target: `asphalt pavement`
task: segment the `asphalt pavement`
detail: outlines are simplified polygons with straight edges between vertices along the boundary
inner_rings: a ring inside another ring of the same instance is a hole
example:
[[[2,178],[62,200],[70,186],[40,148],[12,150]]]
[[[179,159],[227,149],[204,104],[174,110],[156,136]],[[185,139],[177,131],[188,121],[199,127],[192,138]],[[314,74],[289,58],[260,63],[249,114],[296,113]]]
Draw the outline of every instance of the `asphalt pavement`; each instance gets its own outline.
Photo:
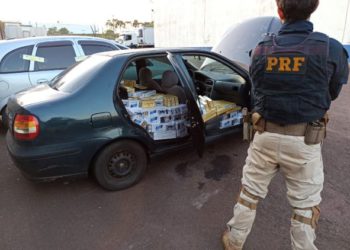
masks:
[[[50,183],[35,184],[25,179],[11,161],[6,150],[5,136],[1,133],[0,138],[0,249],[75,249],[163,249],[222,249],[220,238],[226,222],[230,219],[234,202],[239,192],[242,167],[245,159],[248,143],[243,142],[240,135],[232,136],[207,147],[203,158],[199,158],[193,150],[181,151],[153,160],[145,177],[139,184],[126,190],[115,192],[109,192],[100,188],[93,179],[63,180]],[[350,87],[348,84],[343,90],[339,99],[333,103],[330,114],[331,119],[326,141],[323,146],[323,156],[325,167],[325,182],[321,207],[321,214],[316,243],[319,249],[335,250],[350,249],[350,125]],[[285,196],[286,188],[282,176],[278,175],[271,183],[268,196],[259,204],[255,225],[246,243],[245,249],[290,249],[289,230],[291,211]]]

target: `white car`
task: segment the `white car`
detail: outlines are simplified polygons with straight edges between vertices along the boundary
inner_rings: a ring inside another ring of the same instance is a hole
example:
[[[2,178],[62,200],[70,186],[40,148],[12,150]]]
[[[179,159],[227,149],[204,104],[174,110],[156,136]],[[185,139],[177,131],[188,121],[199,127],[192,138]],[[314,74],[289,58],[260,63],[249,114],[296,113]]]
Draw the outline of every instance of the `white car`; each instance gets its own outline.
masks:
[[[2,121],[5,126],[6,120],[5,110],[9,97],[13,94],[18,92],[40,84],[47,83],[66,68],[90,55],[95,53],[114,50],[127,49],[126,47],[110,40],[94,37],[72,36],[55,36],[51,37],[38,37],[0,41],[0,109]]]

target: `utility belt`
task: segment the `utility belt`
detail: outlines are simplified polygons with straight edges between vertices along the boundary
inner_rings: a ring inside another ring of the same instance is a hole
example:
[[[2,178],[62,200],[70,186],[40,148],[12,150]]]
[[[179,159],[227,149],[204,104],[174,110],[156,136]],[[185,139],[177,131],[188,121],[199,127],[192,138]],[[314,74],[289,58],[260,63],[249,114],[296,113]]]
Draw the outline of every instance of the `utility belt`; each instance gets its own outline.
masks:
[[[305,144],[309,145],[313,145],[318,144],[322,142],[326,136],[326,126],[329,120],[327,112],[322,119],[312,122],[307,123],[291,124],[279,124],[266,120],[258,113],[249,114],[247,111],[243,112],[244,118],[244,127],[243,136],[245,140],[252,140],[253,136],[255,132],[261,133],[265,132],[276,133],[284,135],[297,136],[304,136]]]

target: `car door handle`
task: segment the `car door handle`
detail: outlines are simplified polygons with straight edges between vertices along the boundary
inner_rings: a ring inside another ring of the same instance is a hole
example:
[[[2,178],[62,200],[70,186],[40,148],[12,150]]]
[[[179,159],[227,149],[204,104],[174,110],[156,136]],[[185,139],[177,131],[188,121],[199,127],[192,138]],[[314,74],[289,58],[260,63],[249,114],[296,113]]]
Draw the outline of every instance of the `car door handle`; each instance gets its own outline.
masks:
[[[45,84],[49,82],[47,79],[39,79],[38,81],[37,79],[37,84]]]

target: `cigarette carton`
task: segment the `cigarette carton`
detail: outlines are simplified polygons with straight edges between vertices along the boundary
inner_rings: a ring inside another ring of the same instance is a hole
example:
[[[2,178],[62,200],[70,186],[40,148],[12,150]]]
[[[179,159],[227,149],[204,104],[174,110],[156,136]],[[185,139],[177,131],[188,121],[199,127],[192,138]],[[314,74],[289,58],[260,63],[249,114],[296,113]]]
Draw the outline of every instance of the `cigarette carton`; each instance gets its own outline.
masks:
[[[131,97],[142,99],[150,97],[156,94],[156,90],[143,90],[139,91],[132,92],[129,94],[128,92],[128,96]]]
[[[163,116],[159,117],[160,119],[160,123],[168,123],[174,121],[174,120],[173,116],[169,115],[170,116]]]
[[[142,85],[138,84],[137,85],[135,81],[134,88],[141,90],[147,90],[148,89],[147,86]]]
[[[217,117],[217,113],[215,109],[211,110],[210,110],[206,112],[206,113],[202,115],[203,121],[206,122],[216,117]]]
[[[145,129],[147,129],[147,122],[144,120],[136,116],[133,116],[132,119],[133,122],[138,125],[144,128]]]
[[[136,99],[128,99],[126,100],[122,100],[123,103],[126,108],[134,109],[135,108],[139,108],[140,106],[140,101]]]
[[[151,133],[151,137],[152,136],[154,140],[160,140],[173,139],[177,137],[177,132],[175,129],[175,131],[159,132],[157,132]]]
[[[136,84],[136,81],[134,80],[123,80],[122,83],[122,85],[126,86],[124,87],[129,87],[134,88]]]
[[[141,100],[141,107],[144,108],[152,108],[156,107],[156,105],[155,100],[146,99],[142,99],[144,100]]]
[[[179,105],[178,97],[173,95],[164,95],[163,100],[163,102],[164,106],[169,107],[175,106]]]

